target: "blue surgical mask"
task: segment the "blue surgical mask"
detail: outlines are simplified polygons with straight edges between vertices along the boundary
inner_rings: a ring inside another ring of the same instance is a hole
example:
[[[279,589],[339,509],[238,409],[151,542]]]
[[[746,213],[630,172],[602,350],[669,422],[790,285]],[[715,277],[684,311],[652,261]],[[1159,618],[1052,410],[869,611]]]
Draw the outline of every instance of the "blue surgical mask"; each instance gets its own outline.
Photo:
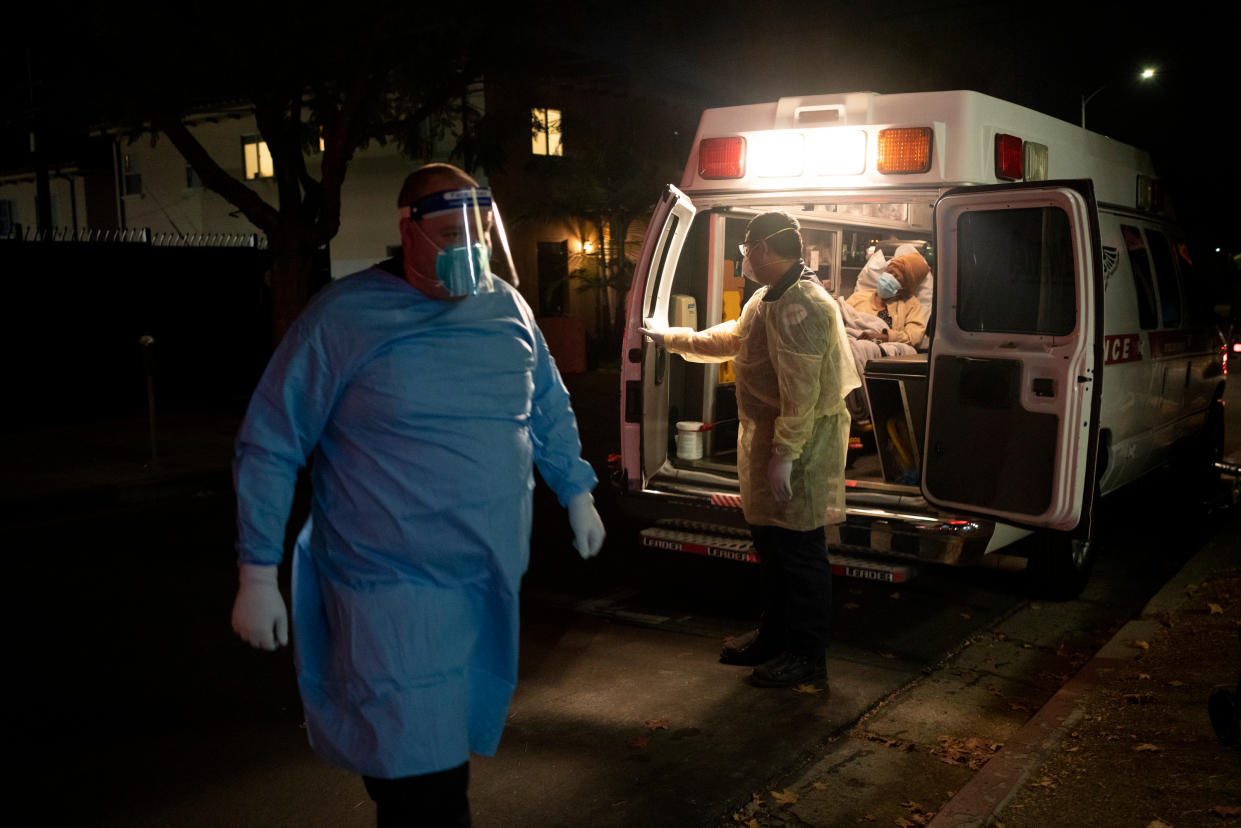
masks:
[[[486,246],[480,243],[476,243],[471,246],[462,245],[450,247],[439,251],[436,260],[436,276],[452,297],[464,297],[478,295],[479,286],[488,273],[488,252]]]
[[[901,286],[896,277],[889,273],[883,273],[878,277],[877,284],[877,293],[879,297],[886,300],[895,296],[899,291]]]

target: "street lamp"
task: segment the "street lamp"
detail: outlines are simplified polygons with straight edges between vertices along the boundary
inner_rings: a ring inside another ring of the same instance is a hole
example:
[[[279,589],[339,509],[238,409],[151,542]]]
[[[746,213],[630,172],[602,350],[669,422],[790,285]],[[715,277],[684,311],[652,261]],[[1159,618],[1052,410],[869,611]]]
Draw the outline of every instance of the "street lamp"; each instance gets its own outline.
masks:
[[[1084,130],[1086,126],[1086,107],[1090,100],[1091,100],[1102,91],[1110,86],[1110,81],[1100,86],[1088,95],[1081,95],[1081,126]],[[1152,67],[1145,67],[1139,75],[1139,80],[1149,80],[1155,77],[1157,73],[1156,69]]]

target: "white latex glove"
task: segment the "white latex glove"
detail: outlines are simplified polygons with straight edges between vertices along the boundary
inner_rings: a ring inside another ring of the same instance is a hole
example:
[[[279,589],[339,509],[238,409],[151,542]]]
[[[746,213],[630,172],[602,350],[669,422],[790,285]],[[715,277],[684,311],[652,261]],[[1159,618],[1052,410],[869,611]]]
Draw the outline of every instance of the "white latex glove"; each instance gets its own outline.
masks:
[[[599,552],[605,537],[605,530],[601,519],[595,507],[592,495],[588,492],[582,492],[572,498],[567,507],[571,526],[575,536],[574,545],[583,559],[591,558]]]
[[[789,502],[792,496],[791,487],[791,471],[793,463],[792,459],[785,456],[773,454],[769,461],[767,471],[768,483],[775,502]]]
[[[288,615],[286,606],[277,584],[277,565],[241,564],[239,572],[239,587],[232,613],[232,625],[235,632],[255,648],[271,651],[288,644]]]
[[[664,347],[665,336],[664,332],[645,328],[639,328],[640,332],[651,339],[654,344],[659,347]]]

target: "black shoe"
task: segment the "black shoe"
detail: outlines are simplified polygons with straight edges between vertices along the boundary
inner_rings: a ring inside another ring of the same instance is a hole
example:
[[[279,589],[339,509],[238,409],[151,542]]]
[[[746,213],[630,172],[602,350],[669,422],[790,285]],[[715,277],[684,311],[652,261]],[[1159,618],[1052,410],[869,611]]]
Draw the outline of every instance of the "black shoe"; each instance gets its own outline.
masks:
[[[780,652],[780,648],[763,640],[760,634],[760,630],[756,629],[738,636],[727,638],[724,643],[719,658],[720,663],[738,666],[757,666],[767,661]]]
[[[758,666],[751,675],[750,680],[753,685],[761,687],[786,687],[822,681],[826,683],[827,676],[825,654],[811,657],[785,652]]]

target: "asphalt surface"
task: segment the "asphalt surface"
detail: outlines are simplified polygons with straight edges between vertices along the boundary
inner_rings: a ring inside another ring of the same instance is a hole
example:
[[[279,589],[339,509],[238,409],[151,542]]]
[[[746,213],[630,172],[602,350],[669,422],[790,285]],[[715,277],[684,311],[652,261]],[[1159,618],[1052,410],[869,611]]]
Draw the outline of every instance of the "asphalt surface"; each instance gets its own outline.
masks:
[[[1030,601],[1014,573],[931,571],[903,588],[837,579],[830,695],[758,690],[744,683],[745,670],[715,663],[721,638],[755,622],[757,572],[746,564],[645,555],[634,548],[605,486],[597,494],[612,535],[600,559],[582,563],[572,551],[566,519],[547,491],[540,488],[531,572],[525,582],[520,682],[499,754],[472,762],[471,800],[476,825],[731,825],[736,817],[764,824],[886,824],[940,810],[976,776],[971,764],[996,757],[1178,570],[1235,524],[1220,514],[1184,525],[1161,517],[1158,482],[1116,505],[1096,576],[1081,600],[1054,604]],[[323,765],[306,746],[289,649],[273,654],[254,652],[233,638],[227,622],[235,584],[232,505],[226,466],[235,416],[162,418],[159,470],[153,469],[142,418],[91,427],[39,427],[6,437],[10,467],[3,480],[4,539],[15,560],[6,617],[11,656],[9,724],[21,763],[3,821],[17,825],[372,825],[374,810],[356,777]],[[615,374],[569,376],[588,457],[602,472],[616,433]]]

